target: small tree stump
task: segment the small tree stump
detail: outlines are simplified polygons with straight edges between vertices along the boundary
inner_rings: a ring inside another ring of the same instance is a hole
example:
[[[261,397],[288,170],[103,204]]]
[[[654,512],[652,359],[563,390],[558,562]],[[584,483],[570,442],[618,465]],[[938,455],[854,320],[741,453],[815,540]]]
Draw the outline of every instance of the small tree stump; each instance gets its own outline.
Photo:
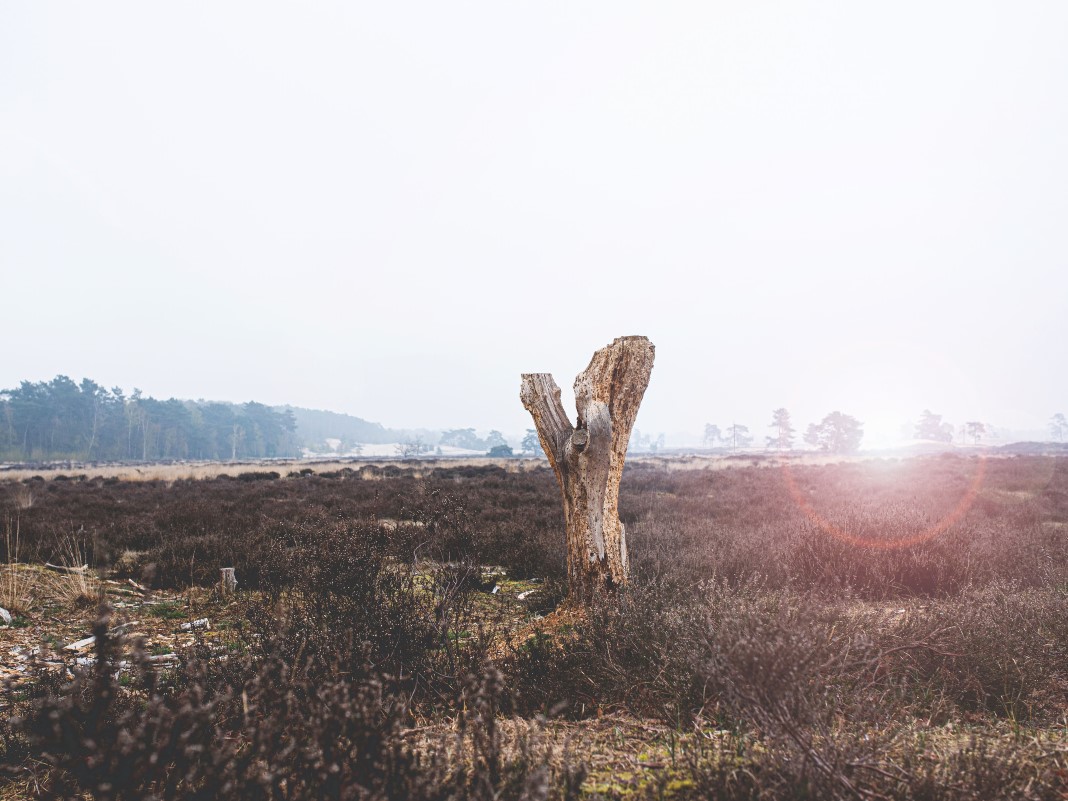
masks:
[[[238,582],[236,578],[236,569],[232,567],[225,567],[220,569],[221,574],[220,583],[220,591],[223,596],[229,596],[235,593]]]
[[[654,358],[654,345],[644,336],[621,337],[595,353],[588,367],[575,380],[574,389],[578,414],[576,427],[571,424],[561,402],[559,388],[549,373],[522,374],[521,401],[533,418],[540,441],[561,486],[566,524],[569,591],[572,601],[585,602],[596,592],[615,589],[627,583],[629,567],[625,530],[618,516],[618,490],[631,431],[650,377]]]

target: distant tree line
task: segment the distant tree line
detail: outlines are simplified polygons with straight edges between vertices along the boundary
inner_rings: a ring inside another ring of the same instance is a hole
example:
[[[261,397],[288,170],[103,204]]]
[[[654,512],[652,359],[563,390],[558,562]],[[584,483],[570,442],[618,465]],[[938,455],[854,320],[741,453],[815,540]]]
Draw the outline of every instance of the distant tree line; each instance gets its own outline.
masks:
[[[160,460],[183,459],[214,460],[297,456],[300,450],[292,411],[275,411],[264,404],[251,402],[241,405],[171,399],[163,401],[144,396],[137,388],[128,397],[120,387],[108,389],[87,378],[78,383],[63,375],[46,382],[23,381],[18,388],[0,390],[0,458],[10,461],[77,460]]]
[[[852,416],[836,411],[825,416],[821,422],[809,424],[803,437],[805,444],[825,452],[847,454],[857,451],[863,438],[863,424]],[[951,444],[959,436],[959,443],[979,445],[985,440],[997,440],[1003,433],[990,424],[974,420],[965,422],[957,428],[929,409],[924,409],[914,427],[913,436],[916,440]],[[703,442],[706,447],[724,446],[734,451],[748,448],[754,443],[747,426],[735,423],[725,429],[711,423],[705,425]],[[788,410],[780,408],[773,411],[770,427],[774,434],[766,438],[766,449],[785,451],[793,450],[795,433]],[[1068,419],[1062,412],[1051,416],[1049,427],[1052,440],[1062,442],[1068,433]]]
[[[858,450],[863,437],[863,424],[852,416],[836,411],[825,416],[821,422],[809,424],[804,435],[804,441],[809,445],[825,452],[844,454],[852,453]],[[724,430],[717,425],[710,423],[705,426],[703,441],[707,447],[725,446],[734,451],[751,447],[753,440],[746,425],[734,423]],[[793,449],[796,432],[792,424],[789,411],[783,407],[772,411],[772,420],[769,426],[774,434],[766,438],[766,448],[779,451],[789,451]]]
[[[440,436],[439,445],[460,448],[477,451],[489,451],[495,448],[507,447],[507,442],[501,431],[493,430],[484,438],[479,437],[476,433],[474,428],[465,428],[463,429],[453,429],[444,431]]]
[[[934,413],[925,408],[915,428],[914,437],[919,440],[950,443],[954,442],[954,429],[953,425],[942,420],[942,415]],[[958,431],[962,444],[969,440],[978,446],[985,435],[993,438],[996,432],[992,425],[978,421],[968,421],[961,425]]]
[[[659,452],[666,444],[666,437],[664,433],[661,433],[655,437],[636,428],[632,430],[628,447],[628,451],[655,453]]]
[[[1068,434],[1068,420],[1064,413],[1055,413],[1051,419],[1050,424],[1050,430],[1052,438],[1058,442],[1062,442],[1066,434]]]

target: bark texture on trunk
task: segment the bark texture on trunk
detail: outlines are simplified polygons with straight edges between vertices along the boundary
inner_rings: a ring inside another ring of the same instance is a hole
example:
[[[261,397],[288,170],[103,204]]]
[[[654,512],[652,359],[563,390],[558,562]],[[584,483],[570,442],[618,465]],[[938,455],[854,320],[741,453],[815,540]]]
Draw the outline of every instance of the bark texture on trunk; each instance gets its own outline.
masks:
[[[595,353],[588,367],[576,378],[574,388],[578,417],[573,427],[562,405],[559,388],[549,373],[522,374],[521,400],[533,418],[543,448],[558,478],[563,498],[567,539],[569,592],[572,600],[585,602],[596,592],[614,589],[626,584],[629,568],[625,531],[618,517],[618,490],[631,431],[650,376],[654,358],[654,345],[644,336],[621,337]]]

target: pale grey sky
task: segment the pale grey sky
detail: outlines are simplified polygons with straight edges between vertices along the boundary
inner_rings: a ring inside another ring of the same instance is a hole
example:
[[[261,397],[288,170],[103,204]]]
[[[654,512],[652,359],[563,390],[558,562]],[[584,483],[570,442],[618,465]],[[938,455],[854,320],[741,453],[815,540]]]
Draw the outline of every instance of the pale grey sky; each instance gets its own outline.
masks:
[[[657,363],[637,426],[651,432],[699,431],[705,422],[743,422],[762,437],[774,407],[790,407],[799,428],[836,408],[862,419],[874,441],[928,407],[953,419],[1035,429],[1068,405],[1065,308],[1068,297],[1068,4],[1061,2],[925,2],[475,3],[7,3],[0,7],[0,260],[3,325],[0,388],[64,373],[155,395],[293,404],[348,412],[392,426],[474,426],[519,432],[530,424],[518,400],[520,371],[551,370],[567,394],[594,350],[620,334],[647,334],[657,346]]]

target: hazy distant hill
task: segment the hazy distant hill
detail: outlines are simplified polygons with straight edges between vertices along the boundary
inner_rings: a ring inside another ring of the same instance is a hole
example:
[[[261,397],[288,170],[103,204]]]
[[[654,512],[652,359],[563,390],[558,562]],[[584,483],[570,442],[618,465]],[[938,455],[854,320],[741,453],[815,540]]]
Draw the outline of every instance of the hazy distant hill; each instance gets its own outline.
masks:
[[[296,434],[306,447],[313,447],[330,439],[340,440],[344,443],[379,444],[397,443],[418,437],[426,444],[434,444],[439,436],[437,431],[389,429],[380,424],[347,414],[288,406],[275,407],[276,411],[291,413],[296,423]]]

